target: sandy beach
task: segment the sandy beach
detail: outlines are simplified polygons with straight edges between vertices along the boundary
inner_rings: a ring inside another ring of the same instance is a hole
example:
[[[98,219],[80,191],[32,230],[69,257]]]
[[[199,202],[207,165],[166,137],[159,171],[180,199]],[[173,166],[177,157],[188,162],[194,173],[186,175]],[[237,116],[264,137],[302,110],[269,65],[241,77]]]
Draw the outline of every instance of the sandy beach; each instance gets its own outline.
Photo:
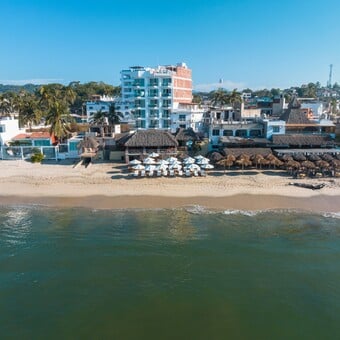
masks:
[[[288,209],[305,210],[319,212],[340,212],[340,179],[329,178],[296,180],[287,175],[284,171],[276,170],[258,171],[254,169],[239,171],[211,171],[207,177],[189,178],[133,178],[128,174],[125,164],[111,163],[96,163],[87,168],[83,167],[74,168],[72,162],[53,162],[46,164],[35,164],[21,160],[17,161],[0,161],[0,205],[37,204],[60,207],[85,207],[99,209],[156,208],[173,208],[197,205],[211,209],[227,210],[232,209],[247,210]],[[326,183],[323,189],[314,191],[289,185],[293,181],[312,183]]]

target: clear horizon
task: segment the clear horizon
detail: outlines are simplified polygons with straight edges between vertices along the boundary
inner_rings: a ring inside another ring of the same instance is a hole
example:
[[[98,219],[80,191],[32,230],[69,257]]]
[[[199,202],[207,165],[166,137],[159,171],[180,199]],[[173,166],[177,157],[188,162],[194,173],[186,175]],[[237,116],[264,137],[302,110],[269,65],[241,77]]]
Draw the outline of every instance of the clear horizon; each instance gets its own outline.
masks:
[[[41,84],[55,82],[67,84],[72,81],[102,81],[114,85],[119,85],[120,70],[136,64],[153,67],[159,65],[186,62],[193,72],[194,89],[208,91],[221,86],[228,89],[239,88],[285,88],[318,81],[324,86],[328,82],[329,64],[334,64],[332,83],[339,82],[340,48],[336,43],[340,30],[336,23],[340,13],[340,4],[334,0],[310,0],[275,2],[262,0],[256,1],[247,0],[226,2],[221,0],[199,1],[188,0],[183,3],[178,0],[171,1],[171,5],[151,0],[142,2],[132,1],[124,4],[120,1],[98,0],[43,1],[39,0],[3,0],[0,5],[3,16],[0,26],[3,33],[3,52],[0,56],[0,83],[22,85],[26,83]]]

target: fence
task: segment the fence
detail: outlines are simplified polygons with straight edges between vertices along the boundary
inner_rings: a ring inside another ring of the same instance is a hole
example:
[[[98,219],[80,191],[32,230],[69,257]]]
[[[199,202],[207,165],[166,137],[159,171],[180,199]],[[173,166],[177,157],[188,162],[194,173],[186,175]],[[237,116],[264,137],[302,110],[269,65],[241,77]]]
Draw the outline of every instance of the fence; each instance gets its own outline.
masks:
[[[69,150],[69,146],[66,144],[61,144],[57,146],[43,146],[39,147],[25,146],[0,146],[0,159],[5,160],[9,160],[28,159],[37,151],[41,152],[44,156],[44,159],[50,160],[54,160],[70,158],[79,158],[79,153],[75,150]]]

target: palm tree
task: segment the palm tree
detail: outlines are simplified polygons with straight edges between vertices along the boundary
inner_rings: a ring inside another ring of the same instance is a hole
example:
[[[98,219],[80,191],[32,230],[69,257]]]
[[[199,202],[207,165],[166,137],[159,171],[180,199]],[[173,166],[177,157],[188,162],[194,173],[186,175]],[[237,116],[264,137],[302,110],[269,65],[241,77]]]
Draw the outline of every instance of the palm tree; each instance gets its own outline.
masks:
[[[10,114],[10,107],[9,102],[4,94],[1,94],[0,97],[0,116],[6,116]]]
[[[55,136],[59,140],[63,138],[68,135],[69,129],[69,111],[67,106],[63,102],[55,101],[50,107],[47,114],[46,119],[46,125],[50,125],[50,134]]]
[[[104,127],[106,124],[107,126],[107,113],[101,110],[98,110],[94,115],[92,119],[92,123],[98,125],[100,128],[100,133],[103,138],[105,134]]]
[[[228,100],[229,102],[234,108],[235,104],[242,103],[242,97],[240,93],[236,91],[238,90],[236,89],[234,89],[228,96]]]
[[[13,113],[17,112],[19,101],[19,96],[15,93],[10,92],[0,95],[0,115],[3,116],[8,116]]]
[[[221,88],[220,88],[212,93],[211,103],[215,106],[223,107],[229,103],[229,97],[227,91]]]
[[[28,94],[22,96],[21,99],[19,106],[19,120],[20,126],[30,125],[29,126],[30,130],[33,124],[39,124],[41,117],[41,113],[38,109],[38,106],[34,96]]]
[[[39,103],[47,112],[46,119],[46,125],[50,124],[50,133],[55,135],[59,140],[66,136],[69,130],[69,124],[71,120],[69,106],[74,102],[76,95],[72,87],[73,86],[65,86],[58,84],[51,84],[42,86],[39,90],[39,94],[40,98]]]
[[[115,110],[115,106],[114,103],[112,103],[109,108],[109,112],[107,114],[107,121],[109,125],[111,131],[112,133],[112,126],[120,123],[120,120],[124,118],[123,114],[120,112]]]

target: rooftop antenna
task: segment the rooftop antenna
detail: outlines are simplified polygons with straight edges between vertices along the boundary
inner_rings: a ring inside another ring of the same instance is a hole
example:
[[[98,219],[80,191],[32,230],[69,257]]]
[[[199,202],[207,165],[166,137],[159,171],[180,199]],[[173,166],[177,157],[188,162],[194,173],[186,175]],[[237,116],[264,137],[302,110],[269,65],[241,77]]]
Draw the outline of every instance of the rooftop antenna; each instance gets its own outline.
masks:
[[[329,67],[330,71],[329,73],[329,77],[327,85],[328,88],[331,88],[332,86],[332,78],[333,64],[330,64]]]

